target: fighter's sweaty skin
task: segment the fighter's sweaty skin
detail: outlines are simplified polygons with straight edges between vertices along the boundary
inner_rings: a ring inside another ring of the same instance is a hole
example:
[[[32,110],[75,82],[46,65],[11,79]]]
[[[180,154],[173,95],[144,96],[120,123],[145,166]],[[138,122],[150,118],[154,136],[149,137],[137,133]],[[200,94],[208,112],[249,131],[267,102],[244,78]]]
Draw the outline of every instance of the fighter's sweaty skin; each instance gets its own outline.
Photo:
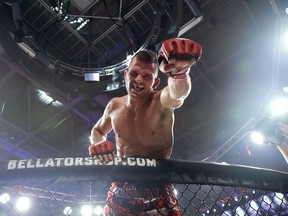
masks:
[[[115,98],[111,101],[109,113],[116,140],[118,156],[123,157],[132,157],[159,158],[168,158],[170,157],[173,144],[173,134],[172,130],[174,122],[174,114],[172,109],[165,108],[161,106],[159,98],[160,96],[160,92],[153,92],[148,100],[143,105],[133,106],[129,106],[127,103],[127,96]],[[124,128],[123,125],[127,125]]]

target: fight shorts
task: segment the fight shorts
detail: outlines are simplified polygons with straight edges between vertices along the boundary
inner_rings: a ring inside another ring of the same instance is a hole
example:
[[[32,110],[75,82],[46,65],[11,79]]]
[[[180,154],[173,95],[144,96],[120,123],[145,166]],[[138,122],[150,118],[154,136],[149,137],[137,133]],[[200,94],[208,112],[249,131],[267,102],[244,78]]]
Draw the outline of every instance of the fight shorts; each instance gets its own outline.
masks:
[[[112,215],[123,216],[180,216],[181,214],[179,206],[176,197],[173,184],[165,184],[127,183],[123,183],[113,182],[108,193],[106,204],[103,211],[103,215],[108,216]]]

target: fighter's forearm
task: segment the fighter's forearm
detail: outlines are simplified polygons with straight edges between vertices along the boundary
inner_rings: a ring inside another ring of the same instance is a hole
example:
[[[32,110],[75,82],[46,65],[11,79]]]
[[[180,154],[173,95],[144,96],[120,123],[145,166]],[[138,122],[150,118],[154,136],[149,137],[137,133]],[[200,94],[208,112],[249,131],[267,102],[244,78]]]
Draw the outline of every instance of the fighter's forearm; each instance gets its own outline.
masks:
[[[94,127],[93,127],[91,131],[90,142],[93,143],[97,143],[101,141],[105,141],[107,137],[107,136],[101,133]]]
[[[177,79],[170,77],[168,79],[168,86],[171,99],[178,100],[183,100],[186,98],[187,98],[191,91],[192,86],[191,81],[189,74],[187,74],[185,78],[181,79]]]

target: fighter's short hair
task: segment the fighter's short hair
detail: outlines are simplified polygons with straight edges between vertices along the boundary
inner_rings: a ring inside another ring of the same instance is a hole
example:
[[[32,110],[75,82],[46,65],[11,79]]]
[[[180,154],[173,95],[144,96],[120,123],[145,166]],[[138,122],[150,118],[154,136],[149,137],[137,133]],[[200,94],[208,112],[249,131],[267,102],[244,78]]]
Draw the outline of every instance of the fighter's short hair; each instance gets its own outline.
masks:
[[[154,63],[155,65],[155,74],[157,78],[159,65],[158,62],[158,54],[152,51],[148,50],[141,50],[137,52],[133,55],[133,56],[130,63],[131,63],[133,59],[137,58],[138,61],[145,63]],[[129,65],[130,67],[130,64]]]

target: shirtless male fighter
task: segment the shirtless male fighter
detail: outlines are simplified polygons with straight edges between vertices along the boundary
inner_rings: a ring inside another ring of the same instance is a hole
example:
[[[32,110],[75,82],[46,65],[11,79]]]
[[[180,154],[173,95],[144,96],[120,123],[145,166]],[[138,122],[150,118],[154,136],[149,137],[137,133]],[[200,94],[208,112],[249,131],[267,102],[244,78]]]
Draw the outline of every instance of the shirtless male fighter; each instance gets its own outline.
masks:
[[[128,94],[122,97],[113,98],[107,105],[103,115],[94,126],[91,132],[91,144],[89,148],[89,154],[96,159],[106,163],[110,161],[115,157],[135,157],[159,159],[166,159],[170,158],[173,146],[174,138],[173,134],[174,116],[174,110],[180,107],[191,91],[191,80],[189,75],[190,67],[198,61],[202,52],[201,46],[197,43],[191,40],[175,38],[163,42],[158,54],[145,50],[137,52],[132,58],[127,70],[124,73],[124,77]],[[138,210],[135,210],[135,204],[132,205],[133,197],[117,197],[117,190],[124,190],[121,183],[113,183],[109,193],[107,202],[110,210],[106,211],[105,215],[112,212],[118,215],[167,215],[176,216],[180,215],[180,211],[174,195],[171,195],[173,188],[172,184],[166,184],[153,189],[159,190],[159,199],[153,199],[153,205],[150,197],[150,205],[139,205],[139,197],[137,200]],[[160,82],[158,76],[158,69],[168,76],[168,85],[161,90],[157,91],[156,89]],[[111,141],[106,140],[107,134],[112,130],[114,131],[117,151],[117,155],[113,150]],[[129,188],[126,184],[125,188],[127,195],[131,189],[135,189],[135,184]],[[130,208],[134,208],[133,211],[122,203],[130,203]],[[142,204],[147,198],[141,197]]]

